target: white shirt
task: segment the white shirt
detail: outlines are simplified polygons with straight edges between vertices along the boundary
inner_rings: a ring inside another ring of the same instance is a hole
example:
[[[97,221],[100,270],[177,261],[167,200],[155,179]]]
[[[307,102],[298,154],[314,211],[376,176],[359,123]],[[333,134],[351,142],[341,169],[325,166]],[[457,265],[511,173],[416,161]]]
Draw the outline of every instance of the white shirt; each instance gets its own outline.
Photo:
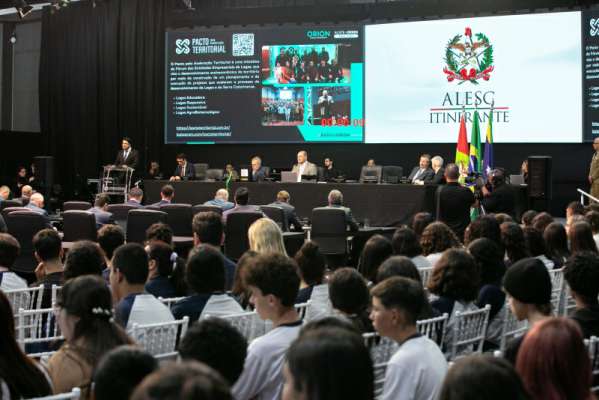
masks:
[[[301,182],[302,176],[304,173],[304,172],[307,162],[305,162],[301,164],[298,164],[298,169],[297,182]]]
[[[242,374],[232,388],[233,397],[237,400],[247,400],[251,399],[264,400],[280,400],[284,381],[282,373],[282,368],[287,350],[292,341],[296,339],[301,328],[301,322],[292,326],[280,326],[251,342],[249,346]]]
[[[243,313],[245,311],[237,301],[230,296],[226,294],[212,294],[203,309],[199,319],[202,319],[209,315],[209,316],[214,317],[225,316],[233,314]]]
[[[412,257],[411,260],[418,269],[423,268],[428,268],[432,266],[431,262],[425,257],[422,255],[417,255],[419,256]]]
[[[329,296],[329,288],[328,284],[321,284],[313,287],[310,299],[310,305],[307,310],[306,320],[310,321],[320,319],[330,316],[332,313],[333,308]]]
[[[173,321],[175,320],[169,308],[160,301],[154,296],[150,294],[138,294],[135,298],[129,317],[126,330],[128,331],[132,329],[134,322],[141,325],[161,323]]]
[[[540,255],[534,258],[536,258],[537,259],[543,262],[543,263],[548,270],[553,270],[555,265],[553,261],[549,259],[544,255]]]
[[[593,234],[593,238],[598,248],[599,248],[599,233],[598,233],[594,235]]]
[[[415,175],[412,180],[412,182],[415,182],[421,175],[424,171],[423,169],[419,169],[417,173]]]
[[[125,160],[127,159],[130,152],[130,148],[129,150],[124,151],[124,160]]]
[[[382,400],[436,400],[448,368],[447,363],[443,354],[436,343],[424,336],[410,339],[403,343],[389,361],[385,376],[385,381],[383,389]]]
[[[13,272],[8,272],[0,267],[0,290],[5,291],[15,290],[20,289],[24,289],[28,288],[27,282],[23,279]],[[28,308],[27,306],[23,308]]]
[[[425,257],[429,261],[430,265],[434,267],[437,262],[441,257],[443,253],[441,252],[437,253],[432,253]]]

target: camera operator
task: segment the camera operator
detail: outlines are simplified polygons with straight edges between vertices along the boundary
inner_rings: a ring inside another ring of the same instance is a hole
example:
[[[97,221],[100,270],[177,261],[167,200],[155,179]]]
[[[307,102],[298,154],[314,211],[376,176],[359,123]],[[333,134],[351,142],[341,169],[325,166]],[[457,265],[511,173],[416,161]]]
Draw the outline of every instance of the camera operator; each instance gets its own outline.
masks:
[[[482,189],[483,198],[481,203],[486,213],[506,213],[514,217],[515,203],[515,194],[513,189],[510,185],[506,183],[505,172],[503,169],[494,169],[489,173],[487,185],[483,186]]]

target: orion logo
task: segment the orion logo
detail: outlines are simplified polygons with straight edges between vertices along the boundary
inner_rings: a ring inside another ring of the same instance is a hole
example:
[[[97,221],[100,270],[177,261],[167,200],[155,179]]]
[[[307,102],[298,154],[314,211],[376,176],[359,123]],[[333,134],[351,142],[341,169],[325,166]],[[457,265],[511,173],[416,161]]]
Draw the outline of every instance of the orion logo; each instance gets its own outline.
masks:
[[[312,39],[326,39],[330,37],[331,36],[331,32],[329,31],[322,31],[312,30],[314,31],[309,31],[307,32],[307,36]]]
[[[190,47],[190,43],[191,43],[189,39],[177,39],[175,43],[176,45],[176,54],[180,55],[181,54],[189,54],[191,50]]]

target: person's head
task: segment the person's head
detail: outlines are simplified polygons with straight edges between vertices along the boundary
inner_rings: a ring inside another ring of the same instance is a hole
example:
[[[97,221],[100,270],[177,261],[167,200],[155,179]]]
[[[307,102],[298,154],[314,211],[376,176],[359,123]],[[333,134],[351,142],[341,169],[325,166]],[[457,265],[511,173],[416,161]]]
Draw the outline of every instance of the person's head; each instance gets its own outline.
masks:
[[[238,188],[237,188],[234,195],[235,203],[238,205],[247,205],[249,202],[249,191],[247,187],[240,187]]]
[[[452,230],[443,222],[433,222],[425,228],[420,239],[420,243],[422,247],[424,256],[434,253],[439,253],[451,248],[455,248],[460,246],[460,241]]]
[[[591,387],[592,379],[590,360],[587,349],[584,344],[581,331],[576,322],[568,318],[549,318],[533,326],[526,335],[518,352],[516,364],[516,369],[521,377],[525,387],[533,399],[592,399]]]
[[[243,371],[244,363],[246,356],[248,343],[244,336],[234,327],[228,321],[218,318],[210,318],[201,320],[190,327],[179,345],[178,350],[181,357],[184,361],[193,360],[204,363],[218,372],[228,381],[229,385],[234,385]]]
[[[40,193],[36,193],[38,192],[34,193],[33,193],[30,198],[30,203],[40,208],[44,208],[45,201],[44,200],[44,196]]]
[[[420,212],[415,214],[413,218],[412,217],[411,227],[419,239],[426,227],[434,221],[432,214],[427,212]]]
[[[256,156],[251,159],[251,166],[253,171],[258,171],[261,167],[262,161],[260,157]]]
[[[534,218],[538,215],[537,211],[533,210],[528,210],[522,214],[521,221],[521,225],[524,226],[532,226],[532,222]]]
[[[65,260],[64,273],[64,279],[66,280],[85,275],[94,275],[101,276],[105,265],[105,260],[104,255],[98,244],[90,241],[79,241],[74,244],[68,252]]]
[[[222,189],[222,188],[218,190],[217,191],[215,195],[215,199],[219,199],[224,201],[228,201],[229,197],[229,193],[226,189]]]
[[[416,324],[417,319],[426,303],[425,293],[421,284],[414,280],[402,277],[392,277],[381,282],[371,289],[372,301],[372,308],[370,317],[373,322],[373,326],[380,335],[392,338],[396,338],[405,332],[414,329]]]
[[[444,174],[445,178],[447,182],[457,182],[460,176],[460,173],[459,168],[456,164],[452,163],[451,163],[446,166]]]
[[[371,237],[365,244],[358,263],[358,269],[363,276],[370,281],[374,281],[380,264],[393,254],[393,249],[390,241],[382,235],[377,234]]]
[[[116,249],[113,256],[112,265],[110,272],[110,283],[114,296],[119,301],[124,297],[132,293],[141,293],[149,275],[148,260],[148,256],[145,250],[140,244],[134,243],[128,243]]]
[[[472,302],[477,298],[480,279],[480,273],[472,256],[464,250],[458,249],[450,249],[445,251],[439,260],[434,266],[430,277],[427,286],[430,292],[437,295],[446,297],[463,302]]]
[[[217,213],[212,211],[207,212],[201,212],[194,215],[192,222],[192,228],[194,240],[194,245],[196,246],[203,243],[212,245],[218,247],[221,245],[224,229],[221,216]]]
[[[178,166],[182,167],[183,166],[187,163],[187,156],[183,153],[178,153],[176,157],[176,161],[178,165]]]
[[[498,245],[489,239],[485,238],[480,238],[470,243],[468,247],[468,251],[473,257],[480,273],[480,281],[481,285],[501,283],[501,280],[506,270],[505,264],[503,260],[503,253]]]
[[[108,224],[101,227],[98,231],[98,243],[105,255],[107,261],[111,261],[115,250],[120,246],[124,244],[125,240],[125,234],[122,228],[117,225]]]
[[[392,277],[399,276],[415,280],[422,284],[421,277],[414,263],[408,258],[404,256],[393,256],[384,261],[379,268],[376,277],[376,283],[382,282],[384,280]]]
[[[443,167],[444,161],[442,157],[437,155],[438,156],[434,156],[431,160],[431,162],[433,170],[437,171],[441,168]]]
[[[549,213],[545,212],[541,212],[536,215],[532,220],[532,226],[536,229],[541,232],[544,232],[544,230],[548,225],[554,221],[552,216]]]
[[[150,169],[154,171],[159,171],[160,167],[158,162],[154,161],[153,160],[150,164]]]
[[[282,394],[282,400],[315,400],[319,399],[336,400],[354,399],[365,400],[373,400],[373,393],[374,377],[372,360],[361,336],[357,333],[347,329],[337,328],[318,328],[305,333],[292,343],[287,353],[287,361],[283,369],[285,381]]]
[[[599,256],[591,252],[581,252],[570,257],[566,263],[564,273],[564,277],[570,289],[572,295],[582,307],[597,305],[599,292]]]
[[[131,147],[131,141],[129,137],[124,137],[121,142],[121,145],[122,149],[126,151],[130,149]]]
[[[277,193],[276,200],[280,202],[283,202],[288,203],[290,200],[290,195],[287,191],[283,190]]]
[[[503,288],[507,295],[509,304],[512,311],[518,320],[528,319],[531,314],[536,312],[548,316],[551,312],[551,303],[550,305],[552,285],[549,273],[543,262],[535,258],[524,258],[508,268],[503,279]]]
[[[96,196],[94,203],[94,206],[100,208],[104,210],[107,210],[109,202],[110,199],[108,195],[104,193],[101,193]]]
[[[0,267],[4,267],[9,269],[13,269],[12,268],[18,256],[19,256],[21,247],[18,241],[11,235],[7,233],[0,233]]]
[[[128,198],[133,199],[141,203],[141,202],[143,199],[143,190],[137,187],[134,187],[130,189]]]
[[[27,171],[26,167],[22,166],[19,166],[18,171],[18,176],[22,178],[25,178],[27,175]]]
[[[135,390],[131,398],[133,400],[192,400],[199,399],[222,400],[232,400],[232,396],[230,392],[229,386],[226,381],[218,372],[204,364],[196,361],[188,361],[181,363],[171,363],[147,376]]]
[[[33,193],[33,190],[31,186],[29,185],[24,185],[21,189],[21,196],[24,198],[30,198]]]
[[[274,320],[278,318],[286,312],[292,309],[299,290],[300,279],[297,272],[297,265],[292,259],[284,255],[283,254],[259,254],[249,265],[246,272],[246,282],[251,294],[250,301],[254,306],[260,318]]]
[[[391,242],[394,255],[400,255],[412,258],[422,254],[422,248],[415,232],[410,227],[404,226],[397,229],[394,234]]]
[[[501,241],[505,249],[508,260],[512,263],[529,256],[529,253],[524,238],[524,233],[520,225],[512,222],[507,222],[502,224],[500,228],[501,232]]]
[[[493,188],[497,188],[505,184],[505,171],[501,168],[496,168],[491,171],[488,175],[488,180],[491,184]]]
[[[597,247],[593,237],[592,231],[590,225],[585,221],[577,222],[570,226],[568,233],[570,241],[570,245],[571,253],[574,254],[584,251],[589,251],[597,253]]]
[[[174,196],[174,188],[172,185],[168,184],[163,186],[162,186],[160,194],[162,199],[165,200],[171,201]]]
[[[224,258],[220,251],[214,247],[209,245],[201,245],[190,252],[187,262],[185,272],[185,278],[190,289],[197,294],[208,294],[210,293],[224,291],[226,278],[224,263]]]
[[[254,262],[258,255],[255,251],[248,250],[238,260],[233,281],[233,285],[231,291],[233,294],[239,297],[243,297],[246,303],[249,299],[250,294],[245,281],[248,269],[250,265]]]
[[[128,400],[136,387],[145,377],[159,368],[158,361],[150,354],[135,346],[128,345],[118,347],[110,351],[100,360],[93,377],[94,387],[94,398],[97,400]]]
[[[320,252],[318,244],[312,241],[306,241],[298,251],[294,257],[299,269],[299,274],[303,282],[309,286],[321,284],[324,278],[326,262],[324,255]]]
[[[589,211],[584,215],[585,219],[589,224],[594,235],[598,233],[599,233],[599,212],[595,211]]]
[[[478,400],[482,399],[489,400],[531,400],[514,368],[509,362],[502,358],[489,355],[472,355],[457,359],[446,375],[440,391],[439,400]]]
[[[153,223],[146,231],[146,242],[149,243],[156,241],[160,241],[172,245],[173,236],[173,232],[170,226],[164,223]]]
[[[374,159],[369,159],[367,162],[367,167],[374,167],[376,166],[375,161]]]
[[[343,195],[340,190],[334,189],[329,192],[328,197],[328,204],[331,205],[343,205]]]
[[[490,239],[495,242],[499,244],[501,243],[501,233],[499,224],[495,218],[491,215],[485,215],[471,222],[465,234],[465,244],[468,244],[476,239],[484,237]]]
[[[508,214],[506,213],[496,213],[498,214],[494,214],[495,218],[497,221],[499,225],[500,225],[505,222],[514,222],[513,218]]]
[[[328,157],[324,159],[324,164],[325,168],[329,168],[333,166],[333,160],[329,157]]]
[[[260,218],[253,223],[248,230],[248,236],[250,249],[260,254],[269,253],[277,253],[287,255],[283,239],[283,235],[281,229],[276,222],[269,218]]]
[[[531,256],[535,257],[548,254],[544,239],[542,233],[531,227],[523,227],[523,233],[525,245],[528,251]]]
[[[58,233],[52,229],[44,229],[38,232],[37,232],[32,241],[35,252],[35,256],[38,262],[50,262],[52,261],[59,262],[62,257],[62,241]]]
[[[422,169],[427,169],[430,167],[431,163],[431,156],[428,154],[423,154],[420,156],[419,163],[419,167]]]
[[[583,205],[580,202],[576,201],[572,201],[567,205],[566,212],[566,218],[567,218],[573,215],[584,215],[585,213],[585,209]]]
[[[557,222],[553,222],[548,225],[543,233],[543,238],[547,247],[548,253],[553,257],[567,257],[569,254],[568,245],[568,241],[566,231],[564,227],[561,223]]]
[[[368,308],[369,296],[367,285],[363,277],[359,272],[352,268],[347,267],[338,269],[329,277],[329,295],[332,307],[348,315],[359,314],[363,312]]]
[[[298,164],[302,164],[307,161],[308,157],[308,155],[306,151],[304,150],[297,152],[297,160]],[[324,93],[323,91],[323,95],[326,95],[325,91]]]
[[[159,276],[164,277],[168,277],[172,274],[174,265],[173,254],[173,249],[168,245],[160,241],[155,241],[149,245],[148,252],[148,260],[149,277],[154,277]]]

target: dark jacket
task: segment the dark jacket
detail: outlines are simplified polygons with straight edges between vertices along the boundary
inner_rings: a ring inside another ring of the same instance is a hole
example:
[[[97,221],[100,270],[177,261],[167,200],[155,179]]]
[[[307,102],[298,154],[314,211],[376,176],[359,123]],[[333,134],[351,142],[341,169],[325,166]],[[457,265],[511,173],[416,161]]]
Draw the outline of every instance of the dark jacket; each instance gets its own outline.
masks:
[[[138,151],[132,148],[131,148],[127,159],[124,159],[125,150],[120,150],[118,153],[114,164],[118,166],[125,165],[133,169],[137,169],[139,161]]]
[[[267,176],[265,167],[261,167],[256,171],[255,172],[251,169],[250,168],[249,175],[249,180],[256,182],[260,182],[265,180]]]
[[[425,184],[444,184],[446,183],[444,175],[445,170],[443,169],[445,168],[440,168],[433,176],[425,180],[424,181]]]
[[[597,305],[586,308],[577,309],[572,313],[571,318],[576,321],[579,325],[582,331],[584,338],[589,338],[592,336],[599,336],[599,305]]]
[[[182,167],[178,164],[174,172],[173,176],[178,176],[183,180],[190,180],[194,179],[195,175],[194,167],[192,163],[188,162],[187,162],[184,175],[182,175]]]
[[[282,208],[284,212],[290,230],[298,231],[302,231],[302,226],[297,216],[295,211],[295,207],[285,202],[276,201],[268,205]]]
[[[425,181],[433,178],[435,174],[433,170],[431,168],[427,168],[429,169],[424,170],[422,174],[418,177],[418,181],[419,180]],[[419,172],[420,168],[421,167],[418,166],[414,167],[409,176],[408,179],[410,182],[414,179],[418,172]]]
[[[438,219],[448,225],[456,234],[459,238],[463,238],[464,232],[470,221],[470,207],[475,201],[472,191],[456,182],[450,182],[444,186],[440,187],[437,193],[438,197]]]
[[[513,216],[515,208],[515,193],[513,188],[507,184],[503,184],[495,188],[494,188],[490,195],[485,197],[482,201],[482,205],[487,213],[505,213]]]

